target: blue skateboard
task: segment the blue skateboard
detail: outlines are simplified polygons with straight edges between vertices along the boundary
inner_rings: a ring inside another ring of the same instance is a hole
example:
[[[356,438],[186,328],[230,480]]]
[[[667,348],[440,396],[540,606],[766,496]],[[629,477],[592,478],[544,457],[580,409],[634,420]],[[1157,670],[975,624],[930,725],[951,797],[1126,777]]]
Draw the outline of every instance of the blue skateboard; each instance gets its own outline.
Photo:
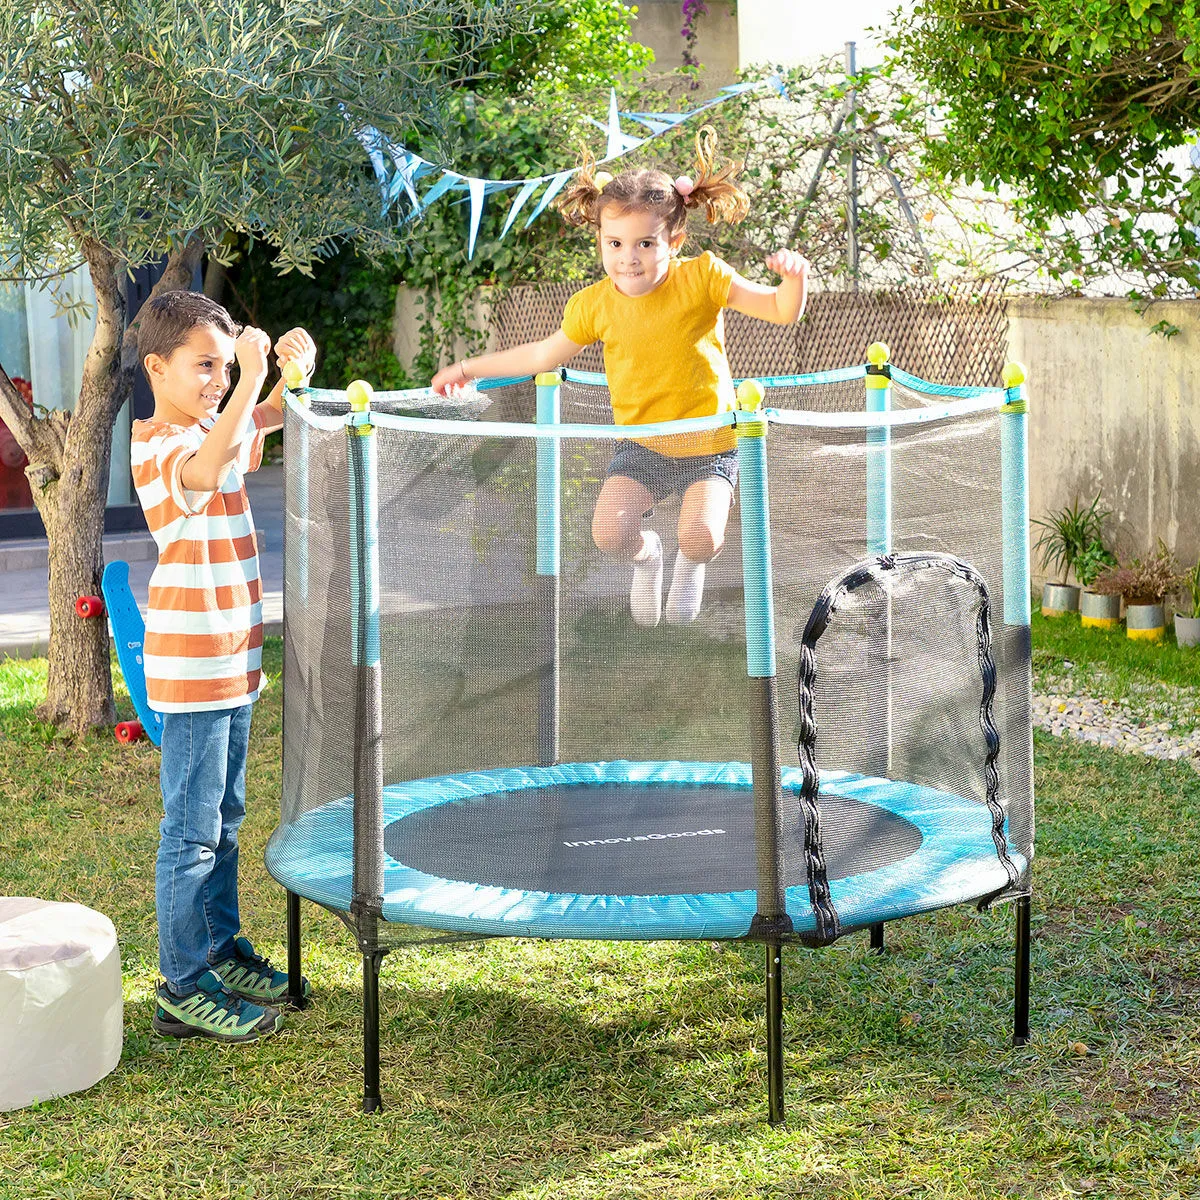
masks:
[[[139,720],[120,723],[114,728],[118,741],[134,742],[146,735],[155,746],[160,746],[162,734],[162,716],[148,706],[143,655],[145,628],[144,621],[130,588],[128,563],[118,560],[106,565],[102,578],[102,591],[116,646],[117,655],[126,686]]]

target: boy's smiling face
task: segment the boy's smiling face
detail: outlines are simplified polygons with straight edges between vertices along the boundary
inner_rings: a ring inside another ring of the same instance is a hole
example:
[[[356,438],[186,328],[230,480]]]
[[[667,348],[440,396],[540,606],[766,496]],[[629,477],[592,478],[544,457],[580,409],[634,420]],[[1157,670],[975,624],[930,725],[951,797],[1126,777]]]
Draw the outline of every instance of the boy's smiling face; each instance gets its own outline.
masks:
[[[620,292],[626,296],[635,297],[648,294],[666,278],[672,253],[682,245],[684,234],[680,233],[673,242],[668,236],[666,224],[660,217],[648,212],[631,211],[618,215],[610,213],[607,209],[601,213],[599,238],[603,265],[606,273]]]
[[[155,418],[188,424],[214,416],[230,385],[230,371],[235,359],[235,339],[210,324],[192,328],[185,342],[165,358],[156,354],[146,356],[145,362],[155,400]]]

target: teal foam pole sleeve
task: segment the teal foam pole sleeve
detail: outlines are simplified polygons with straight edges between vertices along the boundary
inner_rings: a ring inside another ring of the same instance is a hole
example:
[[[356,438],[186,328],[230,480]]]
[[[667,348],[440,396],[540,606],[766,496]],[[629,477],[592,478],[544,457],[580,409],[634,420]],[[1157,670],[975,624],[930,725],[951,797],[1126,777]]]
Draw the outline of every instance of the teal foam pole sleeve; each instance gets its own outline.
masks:
[[[868,428],[866,438],[866,521],[868,554],[873,555],[889,554],[892,549],[892,471],[891,432],[889,427],[882,425]],[[891,407],[890,377],[880,374],[869,374],[866,378],[866,408],[868,412],[888,412]]]
[[[766,421],[750,412],[739,411],[737,428],[746,634],[747,670],[749,676],[759,678],[772,677],[776,674],[768,485],[766,457]]]
[[[355,666],[374,666],[380,661],[377,460],[377,440],[367,412],[354,412],[347,416],[349,466],[351,545],[351,624],[353,661]]]
[[[537,574],[543,576],[559,576],[561,561],[561,450],[558,438],[538,437],[536,451],[537,473]],[[536,377],[536,420],[539,425],[558,425],[560,416],[560,379],[556,373],[543,373]]]
[[[1019,382],[1006,389],[1006,401],[1001,410],[1001,468],[1004,582],[1004,622],[1011,626],[1029,626],[1031,619],[1031,593],[1029,535],[1027,402],[1023,384]]]

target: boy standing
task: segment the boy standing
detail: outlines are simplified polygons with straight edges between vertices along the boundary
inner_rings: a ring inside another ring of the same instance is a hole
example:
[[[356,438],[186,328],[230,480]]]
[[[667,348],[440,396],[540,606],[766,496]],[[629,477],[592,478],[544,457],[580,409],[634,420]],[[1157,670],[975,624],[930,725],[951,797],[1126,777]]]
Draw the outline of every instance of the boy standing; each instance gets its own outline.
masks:
[[[254,327],[239,330],[225,309],[198,292],[166,291],[147,303],[140,316],[139,350],[155,401],[153,416],[132,425],[133,480],[160,557],[150,582],[144,655],[149,704],[164,715],[160,777],[164,809],[155,869],[160,973],[153,1027],[171,1037],[205,1036],[222,1041],[248,1041],[280,1029],[288,981],[240,935],[237,886],[238,830],[245,812],[245,772],[252,707],[261,685],[261,590],[256,539],[242,476],[260,465],[265,435],[282,426],[282,381],[259,403],[268,368],[269,337]],[[293,329],[275,347],[279,365],[293,360],[310,376],[316,348],[304,329]],[[235,359],[240,369],[238,383],[218,416]]]

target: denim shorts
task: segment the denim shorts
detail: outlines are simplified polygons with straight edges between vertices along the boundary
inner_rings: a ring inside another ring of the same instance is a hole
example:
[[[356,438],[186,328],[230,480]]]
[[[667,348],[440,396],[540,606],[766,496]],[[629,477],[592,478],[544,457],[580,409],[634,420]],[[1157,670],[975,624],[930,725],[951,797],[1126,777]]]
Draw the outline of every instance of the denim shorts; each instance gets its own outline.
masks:
[[[607,472],[608,477],[617,475],[634,479],[648,490],[656,503],[673,493],[678,493],[681,498],[692,484],[714,478],[723,480],[734,489],[738,476],[738,460],[736,448],[714,454],[682,457],[663,455],[635,441],[624,439],[618,442]]]

